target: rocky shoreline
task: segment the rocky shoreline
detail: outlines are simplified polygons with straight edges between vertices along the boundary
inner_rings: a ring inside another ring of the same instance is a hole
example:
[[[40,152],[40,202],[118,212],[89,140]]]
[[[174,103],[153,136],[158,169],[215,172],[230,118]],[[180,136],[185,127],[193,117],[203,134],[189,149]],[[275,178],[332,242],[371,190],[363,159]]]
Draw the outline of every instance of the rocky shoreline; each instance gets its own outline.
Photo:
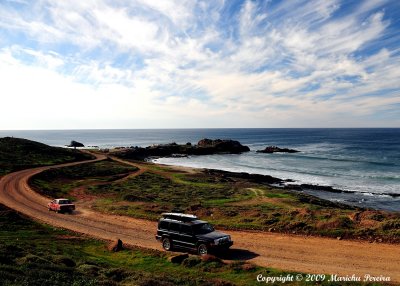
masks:
[[[286,184],[285,188],[293,190],[297,190],[301,191],[306,190],[321,191],[335,193],[345,193],[350,194],[361,193],[359,192],[353,191],[334,188],[331,186],[326,186],[310,184],[302,184],[298,185],[292,184]],[[392,193],[382,193],[368,192],[369,194],[378,196],[380,195],[384,195],[389,196],[394,198],[399,197],[400,197],[400,194]]]
[[[194,145],[190,143],[182,144],[173,143],[165,144],[158,144],[146,147],[141,147],[119,148],[111,154],[122,159],[139,160],[144,160],[155,159],[162,157],[186,157],[192,155],[234,154],[238,154],[250,151],[250,147],[242,145],[239,141],[217,139],[215,140],[204,138]],[[331,186],[327,186],[311,184],[294,184],[295,181],[287,179],[286,180],[268,175],[254,174],[243,172],[233,172],[214,169],[202,169],[207,173],[215,176],[219,176],[223,179],[230,179],[235,178],[246,179],[253,182],[260,183],[273,187],[294,191],[306,193],[308,191],[324,192],[342,194],[358,194],[359,192],[335,188]],[[256,151],[258,153],[274,153],[278,152],[289,153],[296,153],[301,151],[286,148],[282,148],[275,146],[269,146],[264,149]],[[386,195],[395,198],[400,197],[400,194],[392,193],[369,193],[369,194],[378,196]]]
[[[218,176],[224,179],[235,178],[246,179],[253,182],[267,185],[273,187],[294,191],[303,192],[308,190],[324,192],[337,193],[355,194],[360,192],[353,191],[334,188],[331,186],[327,186],[311,184],[294,184],[293,185],[294,181],[289,179],[283,179],[271,176],[270,175],[252,174],[244,172],[236,172],[226,171],[214,169],[204,169],[204,172],[211,175]],[[390,193],[368,193],[375,195],[385,195],[393,197],[393,198],[400,197],[400,194]]]

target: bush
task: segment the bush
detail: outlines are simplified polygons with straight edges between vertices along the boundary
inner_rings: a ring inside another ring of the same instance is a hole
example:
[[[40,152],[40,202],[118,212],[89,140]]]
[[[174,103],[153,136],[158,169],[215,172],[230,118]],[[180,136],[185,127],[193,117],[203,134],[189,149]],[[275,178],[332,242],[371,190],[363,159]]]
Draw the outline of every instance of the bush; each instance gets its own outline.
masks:
[[[234,270],[236,272],[240,272],[244,269],[242,267],[244,263],[243,261],[235,261],[229,264],[228,265],[229,268]]]
[[[296,222],[292,222],[287,226],[288,230],[299,230],[303,229],[308,225],[304,222],[300,221],[294,221]]]
[[[400,229],[400,219],[392,219],[382,223],[381,226],[382,230],[396,230]]]
[[[345,216],[341,216],[340,218],[339,216],[339,227],[344,228],[351,228],[353,226],[353,222],[349,217]]]
[[[23,264],[36,263],[44,265],[44,264],[48,264],[50,263],[46,260],[36,255],[30,254],[28,254],[25,256],[17,259],[17,264],[21,265]]]
[[[186,267],[193,267],[201,263],[201,259],[197,256],[189,256],[189,257],[183,260],[182,264]]]
[[[92,276],[97,276],[100,269],[100,268],[94,265],[88,264],[82,264],[77,267],[78,271],[84,274],[88,274]]]
[[[120,282],[126,278],[129,277],[130,273],[124,269],[120,268],[114,268],[105,272],[105,276],[112,279],[113,281]]]
[[[76,263],[71,259],[67,257],[61,256],[57,256],[53,258],[54,263],[59,264],[61,264],[68,267],[75,267],[76,265]]]
[[[278,222],[279,222],[279,218],[273,217],[269,217],[265,219],[261,222],[265,225],[272,225]]]
[[[165,281],[160,279],[150,278],[145,278],[140,281],[139,281],[138,285],[141,286],[173,286],[176,284],[168,281]]]

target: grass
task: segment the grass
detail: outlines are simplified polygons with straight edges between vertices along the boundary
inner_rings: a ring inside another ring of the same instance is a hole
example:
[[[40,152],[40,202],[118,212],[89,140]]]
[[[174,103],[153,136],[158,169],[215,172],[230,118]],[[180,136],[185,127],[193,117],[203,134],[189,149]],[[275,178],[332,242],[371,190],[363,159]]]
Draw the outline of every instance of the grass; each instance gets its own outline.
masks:
[[[73,166],[47,170],[31,178],[30,185],[38,192],[49,197],[70,197],[70,193],[72,190],[81,186],[85,186],[95,184],[103,184],[123,178],[129,174],[138,170],[137,168],[109,160],[98,161],[98,162],[82,164]]]
[[[68,192],[79,186],[83,186],[86,193],[98,198],[93,204],[93,208],[101,212],[117,214],[153,220],[157,220],[162,212],[175,211],[177,210],[196,214],[201,218],[209,221],[218,226],[226,229],[257,230],[347,238],[400,242],[400,214],[381,211],[365,210],[331,202],[308,195],[270,187],[230,175],[219,176],[203,172],[187,173],[162,166],[135,162],[148,170],[138,176],[120,180],[114,180],[126,171],[115,162],[106,161],[47,171],[34,177],[32,183],[38,191],[50,196],[68,196]]]
[[[236,178],[221,178],[203,173],[187,174],[180,172],[176,173],[168,167],[164,170],[159,165],[156,169],[120,183],[114,183],[89,187],[88,191],[93,194],[114,194],[111,199],[96,201],[95,208],[100,211],[154,220],[158,219],[161,213],[166,211],[179,210],[196,214],[200,217],[226,229],[258,230],[317,235],[348,238],[375,239],[396,242],[400,242],[400,232],[397,226],[400,221],[399,214],[377,211],[363,210],[336,204],[307,195],[278,189]]]
[[[24,139],[9,137],[0,138],[0,176],[15,171],[34,167],[64,163],[92,159],[91,155],[75,150],[63,148],[53,147],[40,143]]]
[[[136,248],[126,249],[119,252],[109,252],[104,242],[83,237],[78,234],[59,229],[52,228],[29,220],[0,204],[0,285],[7,285],[130,285],[259,285],[255,278],[261,273],[264,277],[294,275],[299,274],[297,273],[259,267],[239,260],[229,265],[214,259],[202,261],[198,256],[191,256],[179,264],[168,262],[168,253]],[[307,285],[307,282],[293,282],[286,285]],[[349,283],[344,284],[339,285],[379,285],[375,284]],[[338,285],[334,283],[324,282],[320,285]]]
[[[228,187],[211,184],[200,186],[193,185],[189,183],[185,184],[175,182],[169,179],[157,174],[146,172],[139,176],[132,178],[120,183],[90,187],[89,190],[92,193],[108,193],[112,192],[120,194],[122,199],[130,201],[140,200],[141,201],[152,201],[177,207],[190,204],[195,198],[199,201],[210,199],[221,199],[235,195],[234,191]]]

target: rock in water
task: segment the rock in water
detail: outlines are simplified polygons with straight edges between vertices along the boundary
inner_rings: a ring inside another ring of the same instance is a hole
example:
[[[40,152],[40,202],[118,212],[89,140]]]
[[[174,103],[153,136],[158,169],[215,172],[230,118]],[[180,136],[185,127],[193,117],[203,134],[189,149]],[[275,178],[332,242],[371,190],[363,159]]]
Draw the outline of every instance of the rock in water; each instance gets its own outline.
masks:
[[[75,147],[73,148],[81,147],[85,147],[84,144],[81,143],[76,141],[72,140],[70,144],[66,146],[69,147]]]
[[[225,140],[219,139],[213,140],[205,138],[205,139],[200,140],[197,145],[198,149],[205,148],[209,148],[214,149],[214,153],[240,153],[250,151],[249,147],[247,146],[242,145],[239,141],[231,140]]]
[[[128,148],[114,152],[113,155],[121,158],[128,159],[144,160],[148,158],[167,157],[182,157],[190,155],[201,155],[224,154],[237,154],[250,151],[250,147],[242,145],[239,141],[218,139],[214,140],[205,138],[199,141],[197,145],[192,145],[188,143],[181,145],[174,143],[153,145],[144,148],[142,147],[136,147]]]
[[[281,148],[276,146],[269,146],[262,150],[259,150],[256,152],[261,153],[294,153],[300,152],[300,151],[292,149],[285,148]]]

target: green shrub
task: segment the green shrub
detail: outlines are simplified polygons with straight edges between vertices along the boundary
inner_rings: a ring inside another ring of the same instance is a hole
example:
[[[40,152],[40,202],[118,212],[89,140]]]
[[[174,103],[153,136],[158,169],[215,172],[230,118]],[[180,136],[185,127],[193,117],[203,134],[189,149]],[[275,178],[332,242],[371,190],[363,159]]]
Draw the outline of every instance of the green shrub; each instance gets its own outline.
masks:
[[[193,267],[201,263],[201,259],[197,256],[189,256],[189,257],[183,260],[182,264],[187,267]]]
[[[130,274],[126,269],[120,268],[113,268],[104,272],[105,276],[112,279],[113,281],[120,282],[131,275]]]
[[[76,265],[75,261],[67,257],[63,256],[56,256],[53,258],[53,262],[57,264],[61,264],[68,267],[75,267]]]
[[[100,270],[100,268],[98,266],[89,264],[82,264],[77,267],[77,270],[82,273],[91,275],[92,276],[97,276]]]
[[[381,226],[382,230],[386,231],[387,230],[396,230],[400,229],[400,219],[390,219],[392,220],[388,220],[382,223]]]

